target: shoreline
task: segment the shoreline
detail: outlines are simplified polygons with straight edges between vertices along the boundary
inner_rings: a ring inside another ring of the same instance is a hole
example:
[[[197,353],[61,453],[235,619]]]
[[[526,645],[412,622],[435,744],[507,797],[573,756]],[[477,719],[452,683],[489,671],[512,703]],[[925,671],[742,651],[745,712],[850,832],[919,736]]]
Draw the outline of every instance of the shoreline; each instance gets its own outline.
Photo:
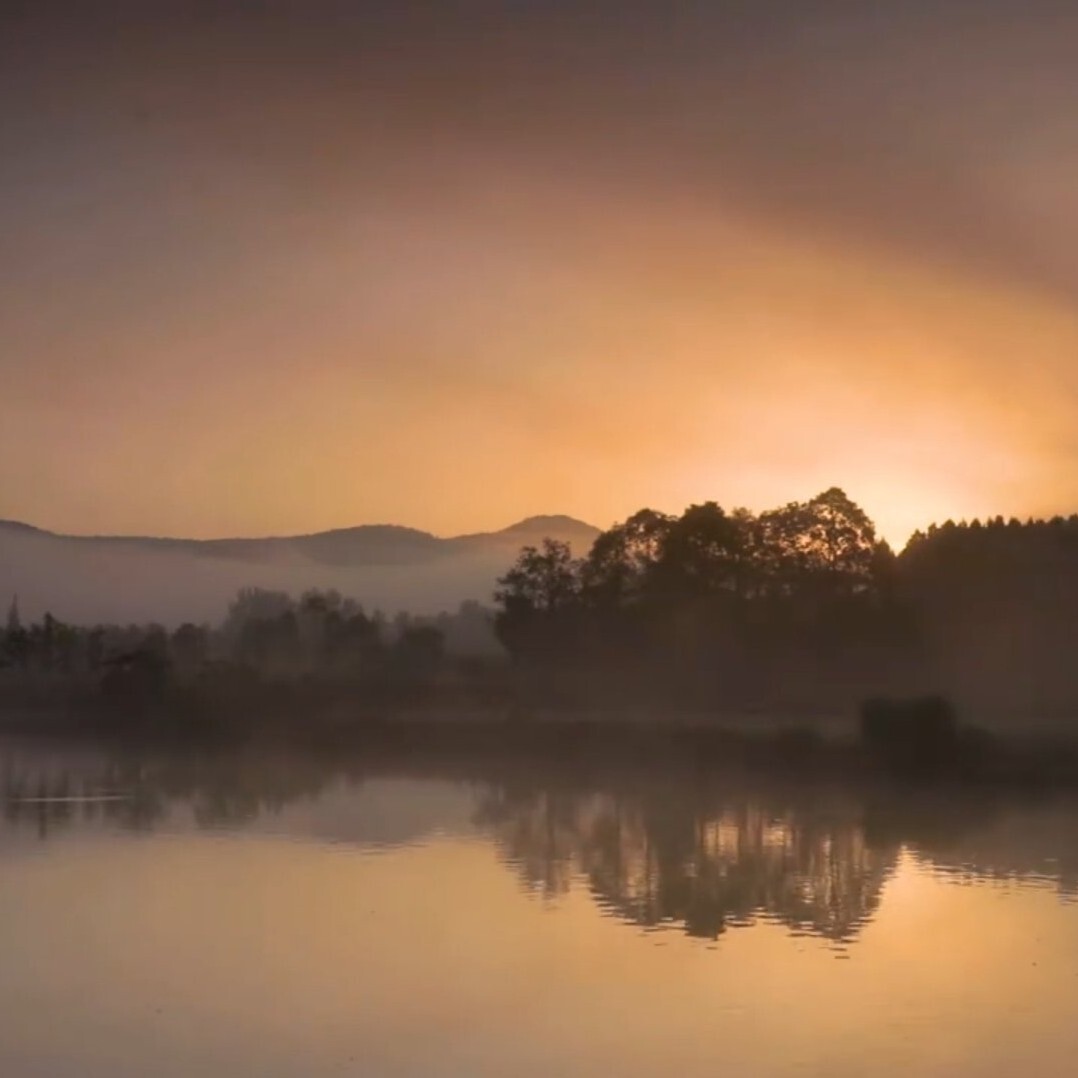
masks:
[[[679,714],[648,718],[625,712],[560,712],[554,709],[448,708],[435,704],[388,707],[281,707],[274,707],[221,708],[195,713],[176,708],[155,707],[118,712],[73,701],[64,706],[10,708],[0,704],[0,737],[46,742],[68,741],[124,750],[212,752],[251,748],[320,753],[353,753],[382,763],[527,766],[530,761],[573,768],[609,765],[631,769],[672,767],[721,772],[733,769],[774,774],[786,778],[822,779],[862,783],[913,782],[934,785],[1078,789],[1078,734],[1073,726],[992,732],[976,726],[961,726],[955,749],[944,758],[887,758],[860,739],[853,716],[788,716]]]

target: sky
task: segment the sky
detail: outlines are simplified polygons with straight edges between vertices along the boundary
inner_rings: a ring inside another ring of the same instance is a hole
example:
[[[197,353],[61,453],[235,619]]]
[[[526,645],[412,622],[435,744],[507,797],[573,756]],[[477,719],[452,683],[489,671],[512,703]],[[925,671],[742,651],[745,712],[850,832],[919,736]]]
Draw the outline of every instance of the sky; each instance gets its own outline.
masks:
[[[291,533],[387,521],[449,534],[495,528],[536,513],[568,513],[604,527],[644,506],[675,512],[703,499],[760,510],[841,485],[896,545],[934,519],[1078,512],[1078,6],[1053,0],[747,0],[743,2],[299,0],[68,4],[31,0],[6,6],[0,52],[0,515],[60,531],[212,536]]]

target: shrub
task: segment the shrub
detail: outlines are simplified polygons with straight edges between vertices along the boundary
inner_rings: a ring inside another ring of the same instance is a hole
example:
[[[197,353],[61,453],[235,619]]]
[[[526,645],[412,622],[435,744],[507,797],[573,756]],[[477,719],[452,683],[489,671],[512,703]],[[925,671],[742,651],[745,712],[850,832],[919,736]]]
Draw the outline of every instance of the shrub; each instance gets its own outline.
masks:
[[[863,743],[875,758],[890,770],[909,775],[932,773],[955,763],[958,745],[958,726],[952,704],[938,695],[904,700],[874,699],[865,701],[860,707],[860,734]]]

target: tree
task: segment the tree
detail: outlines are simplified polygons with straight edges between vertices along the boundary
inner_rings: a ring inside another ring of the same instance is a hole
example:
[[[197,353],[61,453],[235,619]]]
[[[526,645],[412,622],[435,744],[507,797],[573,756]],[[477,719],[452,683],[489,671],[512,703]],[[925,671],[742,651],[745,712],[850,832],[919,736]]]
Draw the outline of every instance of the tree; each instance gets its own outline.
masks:
[[[498,608],[495,618],[495,631],[511,655],[518,656],[526,652],[545,651],[562,651],[570,644],[571,628],[579,603],[581,588],[581,564],[574,559],[567,543],[546,537],[540,547],[525,546],[508,572],[498,580],[494,598]]]
[[[411,686],[426,686],[432,682],[440,670],[444,657],[444,635],[432,625],[409,626],[394,643],[392,654],[392,667],[399,681]]]
[[[529,546],[523,548],[515,564],[499,581],[494,599],[505,607],[518,607],[545,614],[553,614],[571,604],[579,595],[579,563],[574,560],[569,545],[561,541],[545,538],[540,548]]]
[[[873,558],[877,543],[874,524],[863,510],[858,506],[839,488],[831,488],[809,501],[810,523],[808,533],[809,545],[820,567],[855,588],[866,584],[871,575]]]
[[[172,634],[169,649],[177,668],[187,674],[196,672],[206,661],[208,650],[208,628],[188,622],[178,627]]]
[[[324,630],[324,659],[332,669],[354,673],[364,673],[378,664],[384,651],[380,626],[374,619],[367,616],[355,603],[349,606],[342,605],[341,610],[350,609],[356,611],[349,616],[336,609],[327,614]]]
[[[723,593],[742,596],[748,591],[752,570],[754,518],[746,510],[738,510],[729,516],[716,502],[710,501],[689,507],[679,519],[671,523],[663,540],[659,569],[664,585],[678,593],[708,594]]]
[[[602,533],[595,541],[581,568],[581,582],[591,604],[600,607],[619,606],[642,599],[652,581],[655,567],[659,562],[673,522],[672,518],[650,509],[643,509],[626,520]]]
[[[238,659],[261,668],[294,669],[300,657],[300,636],[297,618],[293,610],[287,609],[274,617],[252,618],[243,622],[237,642]]]
[[[5,661],[24,670],[28,666],[33,649],[33,645],[29,631],[20,625],[13,629],[9,628],[4,634],[3,645],[3,650]]]
[[[240,589],[229,607],[223,629],[224,635],[233,639],[238,637],[247,622],[255,620],[271,620],[279,617],[283,614],[294,610],[294,602],[286,592],[253,587]]]
[[[874,525],[867,515],[838,488],[831,488],[805,503],[793,503],[761,515],[767,572],[773,586],[785,595],[808,589],[819,595],[850,594],[870,588],[878,545]]]

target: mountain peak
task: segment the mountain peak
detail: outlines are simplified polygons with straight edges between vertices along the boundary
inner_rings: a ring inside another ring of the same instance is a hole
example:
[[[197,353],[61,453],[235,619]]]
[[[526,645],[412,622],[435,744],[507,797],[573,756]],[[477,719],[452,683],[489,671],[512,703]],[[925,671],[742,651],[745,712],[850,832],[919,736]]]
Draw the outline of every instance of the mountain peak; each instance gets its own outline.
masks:
[[[571,531],[580,530],[597,533],[599,529],[585,522],[571,516],[560,514],[547,514],[527,517],[503,529],[505,533],[519,532],[523,531],[534,532],[549,529],[560,531],[567,530]]]

